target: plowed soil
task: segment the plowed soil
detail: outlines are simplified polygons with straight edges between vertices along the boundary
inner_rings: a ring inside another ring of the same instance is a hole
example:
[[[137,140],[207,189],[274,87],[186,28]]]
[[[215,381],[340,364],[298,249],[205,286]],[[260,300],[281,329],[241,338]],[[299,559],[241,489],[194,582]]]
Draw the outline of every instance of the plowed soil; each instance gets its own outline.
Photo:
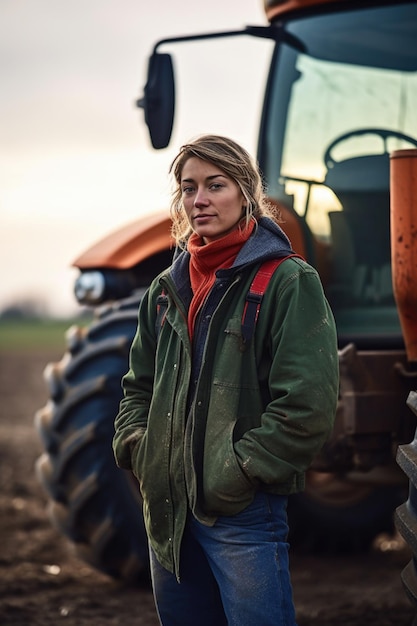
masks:
[[[96,626],[125,625],[134,626],[158,626],[150,588],[126,588],[91,568],[72,554],[70,543],[50,525],[46,510],[48,501],[35,475],[35,462],[43,450],[33,424],[35,412],[47,402],[47,393],[42,374],[46,362],[59,360],[61,355],[54,352],[1,352],[0,357],[0,619],[0,625],[82,626],[86,624]],[[297,554],[292,556],[292,576],[299,626],[412,626],[414,611],[402,587],[400,573],[410,557],[407,548],[396,539],[380,542],[380,547],[365,555],[315,557]]]

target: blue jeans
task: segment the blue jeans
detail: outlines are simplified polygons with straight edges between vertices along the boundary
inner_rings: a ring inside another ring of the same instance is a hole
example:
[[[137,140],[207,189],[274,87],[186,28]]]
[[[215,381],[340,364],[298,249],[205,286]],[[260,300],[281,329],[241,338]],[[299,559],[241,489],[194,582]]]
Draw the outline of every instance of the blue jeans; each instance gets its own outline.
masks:
[[[180,582],[159,564],[151,550],[151,572],[155,601],[160,621],[163,626],[296,626],[289,569],[287,534],[287,497],[259,493],[248,507],[237,515],[219,517],[213,527],[203,525],[190,516],[186,526],[181,549]]]

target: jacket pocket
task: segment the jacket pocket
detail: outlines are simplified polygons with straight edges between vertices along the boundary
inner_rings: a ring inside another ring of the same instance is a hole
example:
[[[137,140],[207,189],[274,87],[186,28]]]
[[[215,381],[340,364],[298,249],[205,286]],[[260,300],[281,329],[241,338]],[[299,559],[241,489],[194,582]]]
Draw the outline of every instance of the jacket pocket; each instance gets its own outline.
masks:
[[[134,475],[140,483],[143,478],[143,469],[145,465],[143,461],[144,457],[144,451],[146,444],[147,434],[147,430],[144,429],[143,435],[140,438],[135,444],[131,452],[131,461],[132,471]]]
[[[240,467],[233,447],[233,432],[236,424],[232,423],[228,425],[222,433],[216,433],[216,437],[211,442],[207,442],[204,457],[203,486],[205,507],[207,514],[222,515],[234,515],[243,509],[253,500],[255,489]]]

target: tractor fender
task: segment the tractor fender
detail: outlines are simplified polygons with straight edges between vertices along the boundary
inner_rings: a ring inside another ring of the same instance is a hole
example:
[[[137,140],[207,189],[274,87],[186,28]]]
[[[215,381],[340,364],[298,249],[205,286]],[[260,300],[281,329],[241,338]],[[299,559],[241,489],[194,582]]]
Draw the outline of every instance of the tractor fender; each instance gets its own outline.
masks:
[[[142,217],[116,230],[96,243],[73,261],[72,265],[82,270],[86,270],[98,268],[107,268],[123,270],[131,268],[148,258],[173,247],[173,241],[171,235],[171,221],[168,211],[161,211]]]

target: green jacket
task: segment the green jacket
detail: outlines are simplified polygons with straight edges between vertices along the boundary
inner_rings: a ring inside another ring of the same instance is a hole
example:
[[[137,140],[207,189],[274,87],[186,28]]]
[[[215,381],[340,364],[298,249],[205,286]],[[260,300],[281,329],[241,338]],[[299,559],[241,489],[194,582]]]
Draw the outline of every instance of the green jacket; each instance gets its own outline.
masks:
[[[338,392],[338,359],[335,323],[316,271],[303,260],[289,258],[276,269],[264,296],[254,336],[248,346],[241,341],[241,323],[245,297],[265,249],[252,262],[239,265],[239,257],[232,269],[218,271],[218,295],[209,320],[201,367],[190,407],[189,392],[192,376],[192,351],[187,328],[187,301],[180,295],[190,291],[185,272],[165,271],[152,284],[140,305],[138,329],[131,348],[130,368],[123,380],[124,396],[115,423],[114,452],[119,467],[132,470],[139,482],[144,505],[144,519],[151,545],[162,566],[178,575],[181,538],[189,509],[202,523],[213,525],[218,515],[234,515],[250,504],[257,490],[287,495],[304,489],[304,473],[330,433],[334,422]],[[156,325],[157,300],[163,287],[168,296],[168,308],[158,336]]]

